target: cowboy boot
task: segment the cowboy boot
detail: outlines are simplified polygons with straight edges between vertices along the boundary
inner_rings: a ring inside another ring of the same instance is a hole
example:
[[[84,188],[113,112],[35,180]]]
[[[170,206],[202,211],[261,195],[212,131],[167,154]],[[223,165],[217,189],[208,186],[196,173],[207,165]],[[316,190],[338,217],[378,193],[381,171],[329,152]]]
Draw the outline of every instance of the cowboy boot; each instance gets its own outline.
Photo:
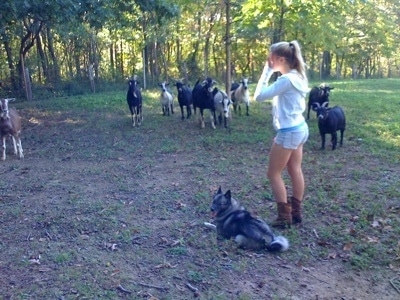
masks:
[[[302,218],[301,214],[302,208],[302,201],[292,196],[291,199],[291,204],[292,210],[291,212],[293,224],[300,223],[302,222]]]
[[[286,203],[282,202],[277,202],[278,216],[276,220],[270,225],[273,227],[277,227],[282,228],[289,227],[292,223],[292,215],[291,213],[292,207],[290,202]]]

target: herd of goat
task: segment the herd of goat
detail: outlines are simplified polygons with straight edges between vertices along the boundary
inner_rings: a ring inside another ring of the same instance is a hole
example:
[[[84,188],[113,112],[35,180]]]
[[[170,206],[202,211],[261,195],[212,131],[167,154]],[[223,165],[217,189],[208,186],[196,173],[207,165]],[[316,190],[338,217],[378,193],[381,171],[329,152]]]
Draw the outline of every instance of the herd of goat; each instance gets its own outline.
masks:
[[[249,116],[249,107],[250,99],[248,87],[248,79],[244,78],[239,82],[234,82],[231,87],[229,96],[223,91],[214,86],[216,82],[210,78],[206,78],[203,82],[197,81],[192,89],[180,81],[176,82],[177,96],[181,112],[181,120],[185,119],[184,110],[186,106],[186,118],[190,118],[192,114],[192,106],[196,115],[196,108],[201,112],[199,117],[202,129],[205,127],[204,116],[204,110],[210,110],[210,119],[212,128],[216,128],[215,124],[218,116],[219,125],[224,119],[224,127],[227,128],[227,121],[229,117],[230,107],[232,103],[235,114],[238,110],[241,114],[241,104],[246,105],[246,115]],[[334,89],[324,82],[319,86],[314,86],[309,93],[309,97],[307,113],[307,121],[310,117],[310,110],[315,110],[318,120],[318,126],[322,142],[321,149],[325,149],[325,134],[331,134],[332,150],[336,149],[337,145],[337,132],[340,131],[340,145],[343,145],[343,136],[346,125],[346,119],[342,108],[338,106],[332,108],[328,107],[330,91]],[[137,78],[135,76],[129,83],[129,88],[127,96],[128,105],[132,114],[132,123],[134,127],[136,123],[135,106],[140,107],[139,111],[141,111],[142,99],[139,101],[133,101],[135,95],[140,95]],[[161,87],[160,99],[163,115],[169,115],[174,113],[173,109],[174,105],[174,95],[168,90],[169,82],[164,82],[158,85]]]
[[[215,130],[217,117],[220,125],[223,122],[225,128],[227,128],[227,122],[230,116],[230,107],[232,104],[235,114],[238,110],[241,114],[241,105],[244,104],[246,108],[246,115],[249,116],[249,107],[250,99],[247,78],[243,78],[240,82],[232,84],[229,95],[215,86],[216,82],[212,78],[207,78],[203,81],[197,81],[193,89],[179,81],[175,84],[182,120],[185,119],[185,108],[187,120],[191,117],[193,108],[195,115],[198,108],[199,112],[199,117],[202,129],[205,127],[204,116],[204,110],[209,110],[211,125]],[[337,132],[340,131],[340,146],[343,146],[343,137],[346,125],[346,119],[343,109],[339,106],[329,107],[329,99],[330,91],[335,89],[324,83],[319,86],[312,87],[309,96],[307,115],[307,121],[310,117],[310,110],[315,111],[318,121],[318,126],[322,141],[321,149],[325,149],[325,134],[331,134],[332,151],[337,148]],[[13,142],[14,152],[21,159],[24,157],[21,142],[19,135],[21,130],[21,118],[15,108],[9,108],[9,102],[15,100],[14,98],[9,98],[5,99],[0,99],[0,135],[2,142],[2,160],[6,160],[6,141],[7,137],[11,137]],[[127,101],[131,114],[133,126],[139,125],[143,122],[142,104],[143,100],[137,77],[136,76],[128,81]],[[164,82],[159,85],[161,89],[160,95],[160,99],[163,115],[169,115],[174,113],[174,94],[168,90],[169,82]]]
[[[192,106],[195,114],[198,108],[199,111],[201,127],[205,128],[204,115],[204,110],[210,110],[210,117],[211,125],[215,130],[217,117],[220,124],[224,123],[226,129],[230,111],[230,106],[233,105],[235,113],[237,108],[241,114],[241,104],[246,105],[246,114],[249,115],[249,109],[250,97],[248,87],[248,81],[246,77],[239,82],[232,85],[229,97],[223,90],[218,89],[215,85],[216,81],[208,77],[203,81],[198,80],[192,89],[181,81],[176,82],[175,86],[177,91],[178,105],[179,103],[181,114],[181,120],[185,119],[185,108],[186,110],[186,118],[189,119],[192,114]],[[127,94],[127,102],[131,113],[133,126],[140,125],[138,118],[142,118],[141,110],[142,106],[142,99],[138,85],[139,82],[136,76],[129,80],[129,86]],[[174,113],[174,95],[168,88],[170,83],[164,81],[158,85],[161,89],[160,96],[160,101],[163,115],[169,115]]]

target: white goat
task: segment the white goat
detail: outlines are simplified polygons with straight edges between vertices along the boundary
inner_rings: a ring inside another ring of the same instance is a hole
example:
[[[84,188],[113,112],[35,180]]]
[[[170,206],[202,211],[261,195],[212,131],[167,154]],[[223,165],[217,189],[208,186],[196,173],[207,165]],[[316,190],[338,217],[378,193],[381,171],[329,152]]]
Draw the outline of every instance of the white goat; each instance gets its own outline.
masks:
[[[241,114],[241,109],[240,104],[244,103],[246,106],[246,115],[249,116],[249,107],[250,99],[248,85],[248,78],[242,78],[239,85],[232,86],[230,94],[233,104],[235,114],[237,110],[238,107],[239,111],[239,114]]]
[[[158,85],[161,87],[162,91],[160,95],[160,100],[162,107],[163,114],[165,117],[166,113],[169,117],[171,111],[172,114],[174,114],[173,107],[173,102],[174,98],[172,94],[167,90],[168,83],[164,81],[164,82]]]
[[[230,115],[230,105],[232,102],[224,91],[214,88],[213,93],[214,97],[214,101],[215,113],[219,115],[218,116],[219,124],[222,124],[222,115],[224,118],[224,127],[227,128],[227,120],[229,119]]]
[[[14,154],[19,156],[20,160],[24,157],[22,148],[21,141],[19,134],[21,130],[21,120],[19,115],[17,111],[13,108],[8,108],[8,102],[16,99],[13,98],[9,99],[0,99],[0,134],[2,141],[3,152],[2,153],[2,160],[4,161],[6,158],[6,139],[9,135],[12,137],[14,149]]]

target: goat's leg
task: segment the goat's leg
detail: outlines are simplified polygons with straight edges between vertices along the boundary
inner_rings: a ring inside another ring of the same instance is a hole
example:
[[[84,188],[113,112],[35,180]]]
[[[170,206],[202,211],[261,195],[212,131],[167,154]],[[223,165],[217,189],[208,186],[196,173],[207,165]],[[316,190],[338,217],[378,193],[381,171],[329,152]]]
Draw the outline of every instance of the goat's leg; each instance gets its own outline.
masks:
[[[321,150],[325,149],[325,134],[323,133],[319,134],[321,135],[321,140],[322,142],[320,150],[321,148]]]
[[[21,139],[18,137],[16,137],[16,146],[18,150],[17,153],[18,151],[18,155],[19,159],[23,159],[24,158],[22,146]]]
[[[331,138],[332,146],[332,150],[335,150],[337,145],[337,132],[333,132],[335,133],[332,133],[332,140]]]
[[[3,136],[2,139],[2,145],[3,151],[2,156],[2,160],[5,161],[6,157],[6,136]]]
[[[235,115],[237,112],[237,104],[235,103],[233,104],[234,110]]]
[[[131,113],[131,118],[132,126],[135,127],[134,114],[134,107],[130,105],[129,104],[129,109]]]
[[[181,114],[181,118],[183,121],[185,117],[184,116],[184,110],[183,105],[180,105]]]
[[[344,145],[343,144],[344,129],[340,130],[340,146]]]
[[[171,108],[171,114],[175,114],[174,113],[173,101],[170,106]]]
[[[210,117],[211,125],[213,129],[216,129],[215,123],[216,121],[216,114],[214,109],[214,111],[210,110]]]
[[[13,144],[14,151],[14,155],[18,155],[17,145],[17,141],[15,137],[13,136],[11,136],[11,137]]]
[[[249,105],[250,104],[246,103],[246,115],[249,116]]]
[[[132,126],[135,127],[135,121],[136,117],[134,113],[132,113],[131,116],[132,122]]]
[[[189,119],[191,115],[191,108],[189,104],[187,106],[187,119]]]
[[[204,114],[203,116],[204,111],[200,108],[200,118],[201,128],[205,128],[204,118]]]

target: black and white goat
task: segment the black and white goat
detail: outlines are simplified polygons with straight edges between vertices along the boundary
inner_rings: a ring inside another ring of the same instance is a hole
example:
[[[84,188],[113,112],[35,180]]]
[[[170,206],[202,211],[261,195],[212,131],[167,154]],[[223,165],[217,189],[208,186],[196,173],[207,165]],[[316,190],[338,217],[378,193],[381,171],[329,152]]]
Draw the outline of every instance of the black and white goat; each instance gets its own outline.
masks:
[[[164,81],[164,82],[158,85],[161,87],[160,102],[162,107],[162,111],[164,116],[167,115],[174,114],[173,105],[174,107],[173,102],[174,98],[172,94],[167,90],[167,88],[169,85],[170,84]]]
[[[243,79],[239,83],[233,83],[231,86],[230,96],[232,100],[235,114],[239,109],[239,114],[241,114],[241,107],[240,105],[244,103],[246,106],[246,115],[249,116],[249,107],[250,99],[248,85],[248,78],[241,78]]]
[[[215,129],[215,115],[214,96],[212,92],[213,86],[216,82],[211,78],[207,77],[202,83],[198,80],[193,88],[192,95],[194,111],[196,114],[196,108],[199,108],[200,112],[200,119],[201,127],[203,128],[205,127],[203,111],[207,108],[210,112],[210,119],[212,128]]]
[[[192,91],[189,87],[185,85],[180,81],[178,81],[175,85],[177,89],[177,97],[181,112],[181,119],[183,120],[185,119],[184,114],[184,107],[186,107],[187,117],[187,119],[189,119],[192,113],[191,107],[192,103]]]
[[[139,81],[137,80],[137,76],[135,75],[132,79],[128,81],[128,85],[129,87],[127,93],[127,102],[131,113],[132,119],[132,126],[134,127],[137,125],[135,124],[140,125],[143,120],[142,107],[142,98],[141,91],[138,85]]]
[[[326,106],[327,108],[329,104],[329,100],[330,91],[334,89],[334,87],[330,87],[328,83],[321,83],[319,87],[315,86],[312,88],[309,94],[308,109],[307,115],[307,119],[309,119],[310,115],[310,111],[313,107],[315,103],[319,103],[320,107],[323,103],[328,103]]]
[[[317,102],[313,107],[313,109],[317,114],[319,131],[321,136],[322,141],[321,150],[325,148],[325,134],[331,134],[332,150],[335,150],[337,145],[337,131],[340,131],[340,146],[344,145],[343,144],[343,137],[346,125],[346,120],[344,112],[342,108],[338,106],[335,106],[332,108],[327,107],[328,103],[326,102],[321,105]]]
[[[20,159],[24,158],[22,146],[21,141],[19,135],[21,131],[21,119],[16,109],[7,107],[9,102],[15,100],[14,98],[9,98],[5,99],[0,99],[0,134],[2,141],[2,146],[3,150],[2,155],[3,162],[6,158],[6,141],[7,137],[11,136],[13,142],[14,150],[14,154],[17,155]]]
[[[222,124],[222,117],[224,120],[224,127],[227,128],[227,120],[229,119],[230,115],[230,106],[232,102],[224,91],[217,89],[219,88],[214,88],[212,94],[213,92],[214,98],[214,103],[215,111],[218,116],[219,125],[220,124]]]

